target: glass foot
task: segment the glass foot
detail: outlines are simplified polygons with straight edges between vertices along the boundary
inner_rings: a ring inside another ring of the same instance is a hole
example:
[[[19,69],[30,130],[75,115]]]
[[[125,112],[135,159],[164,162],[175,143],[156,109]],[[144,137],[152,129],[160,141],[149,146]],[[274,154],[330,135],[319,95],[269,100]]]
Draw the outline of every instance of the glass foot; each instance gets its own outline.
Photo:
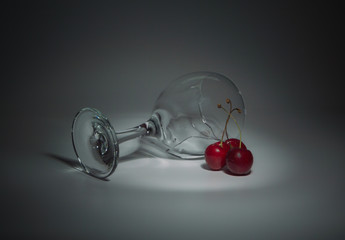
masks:
[[[95,177],[101,178],[105,178],[113,173],[117,166],[119,155],[119,145],[116,133],[106,117],[101,114],[98,110],[91,108],[82,108],[76,115],[73,121],[72,130],[72,138],[74,150],[83,169],[87,173]]]

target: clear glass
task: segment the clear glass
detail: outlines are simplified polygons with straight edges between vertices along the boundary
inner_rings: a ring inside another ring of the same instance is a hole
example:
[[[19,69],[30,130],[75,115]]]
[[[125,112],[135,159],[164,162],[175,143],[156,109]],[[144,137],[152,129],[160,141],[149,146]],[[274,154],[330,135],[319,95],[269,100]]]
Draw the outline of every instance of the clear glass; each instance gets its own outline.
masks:
[[[239,128],[243,129],[246,112],[243,98],[240,91],[232,81],[223,75],[212,72],[195,72],[183,76],[171,82],[158,98],[155,103],[151,117],[144,123],[132,128],[122,131],[115,131],[106,117],[96,109],[86,108],[79,111],[74,119],[72,127],[72,137],[74,149],[79,161],[85,172],[99,178],[105,178],[112,174],[117,167],[121,143],[139,137],[157,148],[176,157],[184,159],[192,159],[203,158],[205,149],[208,145],[220,140],[227,118],[227,114],[224,110],[229,111],[231,106],[242,111],[233,111],[232,116],[237,120],[228,123],[226,137],[239,137]],[[218,103],[222,105],[224,109],[217,108]],[[226,99],[230,99],[232,104],[226,103]]]

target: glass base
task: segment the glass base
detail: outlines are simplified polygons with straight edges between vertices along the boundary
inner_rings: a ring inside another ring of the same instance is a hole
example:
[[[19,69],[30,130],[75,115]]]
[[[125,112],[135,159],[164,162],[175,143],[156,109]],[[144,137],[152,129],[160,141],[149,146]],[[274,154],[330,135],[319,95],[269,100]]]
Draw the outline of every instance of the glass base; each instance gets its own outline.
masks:
[[[83,169],[87,173],[98,178],[106,178],[114,172],[118,164],[119,152],[119,145],[116,133],[106,117],[101,114],[98,110],[91,108],[82,108],[76,115],[73,121],[72,130],[72,138],[74,150]]]

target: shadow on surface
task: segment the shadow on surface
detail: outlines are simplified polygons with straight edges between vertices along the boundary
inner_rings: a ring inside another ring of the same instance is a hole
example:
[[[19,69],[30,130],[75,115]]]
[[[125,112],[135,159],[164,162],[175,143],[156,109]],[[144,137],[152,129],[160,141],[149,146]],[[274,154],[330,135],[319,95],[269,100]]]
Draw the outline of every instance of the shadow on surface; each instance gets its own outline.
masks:
[[[252,171],[251,169],[248,173],[244,174],[237,174],[233,173],[226,168],[225,167],[222,171],[227,174],[233,176],[241,177],[250,175],[252,172]]]
[[[49,157],[59,161],[63,163],[80,171],[83,171],[78,160],[67,158],[56,154],[50,153],[46,153],[43,155],[45,155]]]
[[[208,163],[203,163],[202,165],[201,163],[201,168],[202,168],[209,171],[221,171],[229,175],[234,176],[238,176],[238,177],[250,175],[252,171],[248,172],[250,173],[244,174],[235,174],[230,171],[225,167],[220,170],[214,170],[210,169],[208,165],[206,164]]]
[[[50,153],[43,154],[55,160],[57,160],[67,165],[68,166],[73,168],[90,176],[97,179],[105,181],[109,181],[109,179],[107,178],[100,178],[92,175],[84,171],[82,167],[80,165],[79,161],[74,159],[67,158],[56,154]]]

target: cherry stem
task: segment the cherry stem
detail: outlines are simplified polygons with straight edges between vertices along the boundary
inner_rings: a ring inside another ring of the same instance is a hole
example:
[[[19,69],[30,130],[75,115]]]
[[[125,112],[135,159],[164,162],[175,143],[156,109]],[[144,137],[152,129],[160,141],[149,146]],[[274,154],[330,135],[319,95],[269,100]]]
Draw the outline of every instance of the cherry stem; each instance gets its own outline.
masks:
[[[220,144],[221,148],[222,146],[223,141],[224,133],[227,132],[227,125],[231,116],[229,113],[226,121],[225,127],[223,131],[221,140]],[[227,111],[223,108],[222,106],[223,110]]]
[[[228,139],[229,138],[228,135],[227,130],[227,126],[230,118],[232,118],[234,121],[237,127],[239,132],[240,138],[239,148],[241,148],[242,139],[242,135],[241,130],[235,117],[234,117],[230,114],[234,111],[238,111],[236,112],[241,113],[241,110],[238,108],[236,108],[232,109],[232,103],[230,99],[226,99],[226,102],[231,105],[230,106],[229,112],[220,104],[218,104],[218,108],[222,108],[228,115],[225,125],[225,127],[223,131],[221,140],[220,144],[221,148],[222,146],[224,135],[225,132]]]
[[[226,137],[229,138],[227,130],[227,124],[228,120],[225,125],[225,127],[223,131],[223,134],[225,130]],[[228,115],[229,113],[224,107],[220,105],[221,109],[222,108]]]
[[[234,121],[239,131],[240,137],[239,149],[240,147],[241,149],[242,135],[241,130],[236,119],[231,115],[231,117]]]
[[[231,113],[236,110],[237,111],[240,113],[241,113],[241,110],[239,108],[235,108],[231,110],[230,113]]]
[[[230,104],[229,105],[229,113],[228,113],[230,117],[232,110],[232,103],[230,99],[228,97],[226,100],[226,103]],[[229,139],[228,132],[227,128],[228,122],[226,122],[225,129],[226,134],[227,138],[228,139]]]

